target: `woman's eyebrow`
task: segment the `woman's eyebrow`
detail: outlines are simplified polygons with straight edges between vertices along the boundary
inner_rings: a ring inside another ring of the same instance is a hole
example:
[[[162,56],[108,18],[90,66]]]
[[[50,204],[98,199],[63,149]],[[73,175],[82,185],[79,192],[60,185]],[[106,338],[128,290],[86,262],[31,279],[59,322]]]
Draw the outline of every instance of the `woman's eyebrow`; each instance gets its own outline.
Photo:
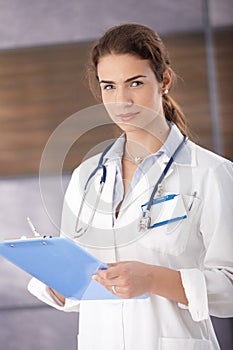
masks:
[[[125,80],[124,83],[127,83],[139,78],[146,78],[146,76],[144,75],[137,75],[132,77],[131,77]],[[104,80],[100,80],[99,83],[100,85],[101,83],[108,84],[115,84],[115,82],[113,81]]]
[[[100,79],[99,84],[103,83],[108,84],[114,84],[114,82],[112,81],[105,80],[101,80]]]
[[[139,78],[146,78],[146,76],[144,75],[137,75],[135,76],[134,76],[130,78],[129,78],[124,82],[126,83],[130,82]]]

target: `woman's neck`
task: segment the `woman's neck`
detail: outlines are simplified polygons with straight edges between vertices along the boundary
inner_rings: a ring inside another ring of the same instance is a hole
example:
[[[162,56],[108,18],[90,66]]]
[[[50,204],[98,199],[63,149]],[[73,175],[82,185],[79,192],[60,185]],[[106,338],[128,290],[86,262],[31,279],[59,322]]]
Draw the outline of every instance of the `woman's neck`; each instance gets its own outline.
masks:
[[[126,132],[126,146],[125,153],[134,157],[140,157],[144,158],[149,154],[157,152],[162,146],[166,140],[169,134],[170,128],[164,117],[164,122],[158,123],[161,125],[156,124],[156,126],[150,125],[147,130],[139,128],[129,132]]]

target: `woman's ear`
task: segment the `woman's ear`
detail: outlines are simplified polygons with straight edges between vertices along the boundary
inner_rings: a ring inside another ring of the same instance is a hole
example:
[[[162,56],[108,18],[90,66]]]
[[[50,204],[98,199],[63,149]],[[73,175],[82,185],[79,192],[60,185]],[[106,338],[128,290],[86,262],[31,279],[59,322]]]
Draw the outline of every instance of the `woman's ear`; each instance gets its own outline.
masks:
[[[172,83],[172,72],[170,68],[168,68],[164,71],[163,75],[162,92],[162,94],[167,94],[171,87]]]

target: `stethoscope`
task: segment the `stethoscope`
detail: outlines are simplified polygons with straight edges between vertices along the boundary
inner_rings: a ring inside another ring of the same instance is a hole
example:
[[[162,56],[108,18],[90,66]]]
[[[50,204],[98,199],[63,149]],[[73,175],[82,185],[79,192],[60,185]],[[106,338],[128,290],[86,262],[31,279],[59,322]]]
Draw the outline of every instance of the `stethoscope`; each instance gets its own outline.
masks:
[[[79,238],[85,235],[88,229],[92,225],[94,218],[100,199],[106,180],[107,175],[107,171],[106,167],[103,163],[105,155],[115,143],[111,143],[113,144],[108,145],[101,155],[97,166],[89,176],[84,187],[83,195],[76,221],[74,238]],[[174,152],[170,158],[163,171],[156,183],[151,194],[145,210],[143,210],[141,218],[140,218],[138,227],[139,231],[144,231],[150,228],[151,221],[150,212],[151,208],[153,204],[154,198],[158,190],[161,186],[161,184],[177,155],[183,146],[187,142],[188,138],[186,135],[183,135],[183,139]],[[102,170],[102,175],[100,181],[99,189],[97,195],[92,211],[87,224],[85,227],[78,227],[86,196],[88,192],[89,188],[90,181],[101,168]]]

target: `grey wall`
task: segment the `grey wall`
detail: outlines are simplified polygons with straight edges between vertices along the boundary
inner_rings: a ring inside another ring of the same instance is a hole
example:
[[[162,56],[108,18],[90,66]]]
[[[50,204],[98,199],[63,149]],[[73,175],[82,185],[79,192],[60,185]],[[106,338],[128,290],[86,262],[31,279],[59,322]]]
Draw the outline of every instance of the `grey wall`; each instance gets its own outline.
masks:
[[[78,313],[65,313],[57,311],[42,303],[31,295],[27,290],[27,285],[31,277],[26,273],[15,266],[0,256],[0,350],[41,350],[56,349],[61,350],[65,349],[76,350],[76,337],[78,326]],[[18,238],[24,235],[29,236],[33,236],[25,218],[29,215],[37,228],[41,233],[46,234],[58,235],[57,225],[60,220],[61,205],[52,190],[47,194],[51,205],[57,209],[53,212],[53,220],[56,224],[52,223],[43,204],[39,188],[39,180],[36,175],[35,177],[31,177],[4,179],[0,179],[0,241],[5,239]],[[66,187],[69,177],[68,175],[64,177],[64,187]],[[55,180],[51,175],[48,179],[48,184]]]
[[[202,12],[204,0],[125,0],[120,2],[113,0],[66,0],[42,0],[38,1],[30,0],[0,0],[0,49],[66,42],[79,41],[94,39],[100,35],[110,26],[124,22],[137,22],[149,25],[161,33],[181,31],[199,30],[203,28],[203,19]],[[232,0],[209,0],[210,16],[211,22],[214,27],[232,25],[233,15],[233,4]]]

